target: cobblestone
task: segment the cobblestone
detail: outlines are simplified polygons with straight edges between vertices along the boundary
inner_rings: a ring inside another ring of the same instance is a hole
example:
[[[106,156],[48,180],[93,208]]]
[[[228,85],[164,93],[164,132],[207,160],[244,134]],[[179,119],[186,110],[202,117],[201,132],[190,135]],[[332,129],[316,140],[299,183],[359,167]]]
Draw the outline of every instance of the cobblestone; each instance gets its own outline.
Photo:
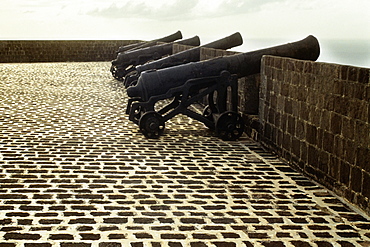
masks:
[[[125,109],[127,99],[120,83],[112,79],[109,73],[109,62],[93,63],[80,63],[0,64],[0,171],[0,247],[25,247],[42,246],[69,247],[88,246],[95,247],[148,246],[152,247],[185,246],[197,247],[210,246],[284,246],[289,247],[370,246],[370,222],[367,216],[356,210],[325,189],[293,170],[274,155],[265,151],[256,143],[244,136],[237,142],[223,142],[199,122],[182,116],[177,117],[166,123],[165,134],[158,140],[147,140],[128,119]]]

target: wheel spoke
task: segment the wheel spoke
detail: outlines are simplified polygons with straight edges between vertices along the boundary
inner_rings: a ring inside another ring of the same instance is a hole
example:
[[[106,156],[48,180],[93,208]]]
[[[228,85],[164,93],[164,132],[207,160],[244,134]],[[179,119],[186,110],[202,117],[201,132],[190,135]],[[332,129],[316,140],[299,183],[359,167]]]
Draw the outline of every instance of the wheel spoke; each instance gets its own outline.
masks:
[[[157,138],[163,133],[165,126],[165,124],[162,117],[159,113],[152,111],[148,112],[147,112],[142,115],[139,121],[139,127],[142,133],[148,138]]]
[[[238,114],[234,112],[226,112],[222,114],[221,114],[217,120],[216,125],[216,130],[220,138],[224,140],[235,140],[239,138],[243,133],[244,129],[244,122],[241,116]]]

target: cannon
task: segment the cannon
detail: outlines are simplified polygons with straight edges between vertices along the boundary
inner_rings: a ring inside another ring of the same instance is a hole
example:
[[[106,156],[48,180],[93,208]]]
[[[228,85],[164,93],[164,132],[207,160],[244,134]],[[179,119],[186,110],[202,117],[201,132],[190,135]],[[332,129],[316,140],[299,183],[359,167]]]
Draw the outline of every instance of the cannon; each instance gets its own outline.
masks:
[[[149,41],[140,42],[120,47],[119,48],[117,52],[118,53],[127,51],[132,50],[143,48],[155,45],[159,42],[173,42],[177,40],[182,39],[182,35],[181,31],[177,31],[177,32],[161,38],[156,39]]]
[[[137,85],[128,88],[127,93],[130,98],[127,107],[127,112],[130,120],[139,125],[140,130],[147,138],[157,138],[163,133],[166,121],[181,113],[202,122],[208,127],[215,130],[219,137],[225,140],[236,140],[241,136],[244,130],[243,118],[237,113],[238,95],[237,82],[238,78],[258,73],[260,72],[261,60],[264,55],[270,55],[315,61],[320,53],[319,41],[311,35],[301,41],[245,53],[185,64],[163,69],[143,72],[139,78]],[[155,106],[160,101],[172,99],[170,103],[159,109]],[[205,97],[209,100],[205,108],[198,102]],[[203,108],[198,112],[193,109]],[[232,99],[228,104],[227,99]]]
[[[167,43],[139,49],[131,51],[118,54],[117,59],[112,61],[111,72],[114,78],[122,81],[127,74],[134,70],[135,66],[147,62],[151,60],[155,60],[160,58],[163,56],[172,54],[172,50],[173,44],[181,44],[186,45],[197,46],[200,44],[200,40],[198,36],[194,36],[194,37],[187,39],[175,42]]]
[[[169,56],[141,65],[136,66],[135,72],[126,77],[124,82],[125,88],[136,84],[138,78],[143,71],[155,69],[161,69],[191,62],[195,62],[200,60],[201,47],[208,48],[220,49],[225,50],[229,49],[233,47],[241,45],[243,42],[241,34],[237,31],[236,33],[221,39],[212,42],[201,46],[192,48]]]

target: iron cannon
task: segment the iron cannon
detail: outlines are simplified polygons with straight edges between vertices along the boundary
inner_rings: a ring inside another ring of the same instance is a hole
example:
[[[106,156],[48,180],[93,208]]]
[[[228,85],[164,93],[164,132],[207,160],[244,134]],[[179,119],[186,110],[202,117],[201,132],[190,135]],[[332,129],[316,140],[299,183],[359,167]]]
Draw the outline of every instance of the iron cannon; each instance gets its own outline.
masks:
[[[130,98],[127,108],[130,120],[139,125],[140,130],[147,138],[157,138],[163,133],[165,122],[180,113],[200,121],[210,128],[215,130],[222,140],[236,140],[241,136],[244,130],[244,123],[242,117],[237,113],[238,95],[237,82],[238,78],[258,73],[260,72],[261,60],[264,55],[272,55],[314,61],[318,58],[320,51],[318,40],[311,35],[301,41],[245,53],[185,64],[163,69],[143,72],[139,78],[137,85],[128,88],[127,93]],[[155,105],[160,101],[172,99],[170,103],[159,109]],[[205,107],[198,102],[205,97],[208,101]],[[201,113],[194,109],[202,108]]]
[[[126,75],[132,71],[133,71],[136,65],[142,64],[151,60],[155,60],[160,58],[163,56],[172,54],[172,50],[173,44],[181,44],[186,45],[197,46],[200,44],[200,40],[198,36],[194,36],[194,37],[175,42],[167,43],[139,49],[127,52],[119,53],[116,59],[112,61],[111,72],[114,78],[118,80],[123,80]]]
[[[159,42],[173,42],[177,40],[182,39],[182,35],[181,31],[178,31],[174,33],[167,36],[149,41],[145,41],[127,45],[125,46],[119,47],[117,53],[143,48],[155,45]]]
[[[125,86],[128,87],[136,84],[138,78],[143,71],[155,69],[161,69],[191,62],[195,62],[200,60],[200,53],[202,47],[206,48],[210,48],[226,50],[236,46],[240,46],[243,42],[241,34],[237,31],[236,33],[221,39],[212,42],[201,46],[192,48],[169,56],[153,61],[149,62],[145,64],[136,66],[135,72],[131,74],[125,78]]]

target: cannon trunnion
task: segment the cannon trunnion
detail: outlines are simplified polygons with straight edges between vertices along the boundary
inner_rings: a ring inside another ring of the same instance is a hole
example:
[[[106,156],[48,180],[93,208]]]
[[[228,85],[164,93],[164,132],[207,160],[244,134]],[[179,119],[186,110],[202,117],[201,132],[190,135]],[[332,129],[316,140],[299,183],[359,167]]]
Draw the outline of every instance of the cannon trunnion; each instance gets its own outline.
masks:
[[[157,138],[163,133],[166,121],[181,113],[202,122],[211,129],[215,130],[219,137],[225,140],[236,140],[241,136],[244,130],[243,118],[237,113],[238,99],[238,78],[258,73],[260,72],[261,60],[263,55],[272,55],[314,61],[318,58],[320,50],[317,38],[310,36],[300,41],[270,48],[197,62],[190,63],[164,69],[143,72],[139,78],[137,85],[128,88],[127,93],[130,98],[127,107],[127,112],[130,120],[139,125],[140,130],[147,138]],[[158,110],[157,103],[169,99],[173,101]],[[205,107],[199,103],[205,96],[208,102]],[[194,109],[202,108],[201,113]]]

